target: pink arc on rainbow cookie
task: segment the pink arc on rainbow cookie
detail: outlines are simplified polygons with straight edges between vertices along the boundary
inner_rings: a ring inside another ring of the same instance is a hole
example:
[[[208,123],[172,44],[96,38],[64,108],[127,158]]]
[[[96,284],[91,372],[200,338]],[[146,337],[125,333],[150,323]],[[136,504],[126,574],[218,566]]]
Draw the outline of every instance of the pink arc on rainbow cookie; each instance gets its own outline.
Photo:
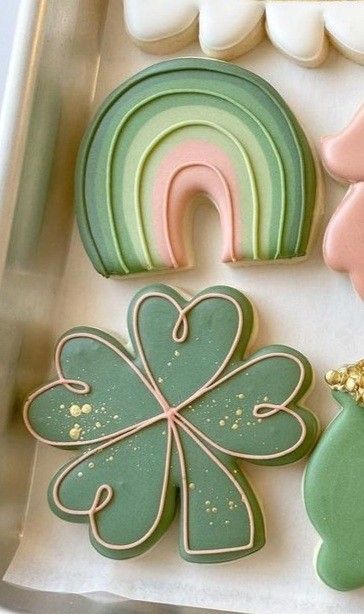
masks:
[[[351,184],[344,198],[331,219],[326,230],[323,247],[324,258],[327,265],[337,271],[347,272],[350,276],[353,286],[360,296],[364,299],[364,162],[363,149],[364,127],[364,107],[361,108],[352,121],[344,130],[337,135],[322,139],[322,156],[323,162],[328,171],[334,178]]]

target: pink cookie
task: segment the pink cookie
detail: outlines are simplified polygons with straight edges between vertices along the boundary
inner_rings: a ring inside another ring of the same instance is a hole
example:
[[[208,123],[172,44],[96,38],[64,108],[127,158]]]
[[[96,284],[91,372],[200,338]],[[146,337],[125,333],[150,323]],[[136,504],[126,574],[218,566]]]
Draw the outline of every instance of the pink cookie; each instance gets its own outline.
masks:
[[[335,178],[352,184],[330,221],[325,234],[323,249],[325,262],[332,269],[349,273],[353,285],[360,296],[364,299],[364,157],[363,152],[364,130],[364,105],[346,129],[334,137],[327,137],[322,140],[322,156],[324,164],[331,175]]]

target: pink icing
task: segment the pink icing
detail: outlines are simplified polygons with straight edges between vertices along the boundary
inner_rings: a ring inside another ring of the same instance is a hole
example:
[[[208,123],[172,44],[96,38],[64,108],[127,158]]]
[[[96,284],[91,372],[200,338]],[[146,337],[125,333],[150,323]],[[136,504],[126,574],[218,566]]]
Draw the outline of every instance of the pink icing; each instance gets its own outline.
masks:
[[[328,170],[333,176],[344,180],[350,183],[355,183],[364,180],[364,105],[358,112],[350,124],[343,131],[336,135],[328,137],[322,138],[322,155],[324,164]]]
[[[189,265],[188,252],[185,245],[183,228],[187,210],[194,196],[201,193],[207,194],[218,210],[222,232],[222,259],[226,262],[234,262],[241,259],[241,242],[238,186],[234,170],[228,156],[215,145],[206,141],[189,140],[176,147],[162,162],[155,179],[152,198],[153,204],[153,220],[159,252],[166,263],[170,263],[175,268]]]
[[[348,272],[355,288],[359,295],[364,299],[364,181],[350,188],[341,204],[333,216],[327,228],[324,240],[324,257],[325,261],[329,267],[335,270]]]
[[[360,296],[364,299],[364,157],[363,153],[364,133],[364,107],[362,107],[349,126],[339,134],[322,140],[322,153],[323,161],[328,170],[333,176],[354,184],[349,189],[344,199],[330,221],[326,231],[323,248],[324,258],[327,265],[335,270],[348,272],[354,287]]]

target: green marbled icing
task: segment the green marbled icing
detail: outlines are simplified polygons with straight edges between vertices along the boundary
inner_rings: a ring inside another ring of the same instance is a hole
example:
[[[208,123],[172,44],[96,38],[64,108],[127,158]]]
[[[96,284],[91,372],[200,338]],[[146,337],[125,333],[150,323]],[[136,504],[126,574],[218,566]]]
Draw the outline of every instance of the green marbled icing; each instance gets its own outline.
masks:
[[[347,392],[332,391],[333,396],[342,408],[340,412],[324,432],[308,463],[304,480],[304,493],[306,508],[311,521],[322,539],[316,562],[317,573],[322,580],[332,588],[343,591],[355,589],[364,586],[364,487],[363,483],[364,467],[364,407],[356,403]]]
[[[317,433],[317,422],[309,411],[300,407],[300,400],[309,387],[312,377],[310,365],[301,354],[286,346],[272,346],[261,349],[254,357],[284,353],[285,357],[273,356],[221,380],[253,357],[243,358],[253,326],[253,308],[243,294],[232,288],[221,286],[208,289],[195,297],[198,302],[186,313],[187,335],[185,341],[174,341],[172,334],[177,322],[178,313],[172,299],[182,308],[189,304],[178,292],[164,285],[155,285],[140,291],[132,302],[128,314],[129,333],[134,351],[130,355],[116,339],[95,329],[81,328],[72,330],[63,337],[59,360],[62,376],[81,383],[69,391],[59,379],[49,388],[42,388],[30,397],[25,410],[32,433],[51,444],[80,449],[83,453],[60,483],[57,501],[54,487],[65,467],[56,475],[49,489],[49,500],[52,510],[63,519],[86,523],[98,488],[106,484],[112,488],[112,497],[106,506],[95,514],[97,530],[106,546],[90,531],[91,543],[104,555],[116,558],[128,558],[144,552],[163,535],[180,506],[180,553],[188,561],[211,563],[230,560],[250,554],[265,545],[265,534],[262,513],[253,491],[237,462],[236,453],[264,455],[252,461],[267,465],[278,465],[297,461],[313,447]],[[110,546],[137,542],[150,529],[156,517],[162,490],[168,435],[168,422],[158,401],[131,367],[129,361],[136,366],[149,382],[154,382],[169,407],[176,407],[200,390],[211,380],[215,386],[180,410],[180,415],[188,421],[185,430],[179,422],[174,422],[184,455],[187,485],[187,519],[189,548],[186,552],[183,534],[184,513],[181,464],[175,437],[172,441],[165,503],[158,523],[145,541],[120,551]],[[306,432],[303,441],[292,414],[282,411],[258,421],[253,415],[254,406],[259,402],[284,403],[300,380],[300,370],[293,359],[300,360],[304,377],[287,407],[304,422]],[[250,523],[247,505],[229,476],[236,480],[249,504],[254,524],[254,538],[247,549],[220,553],[208,552],[213,549],[229,549],[249,542]],[[142,421],[160,415],[162,419],[133,433],[130,428]],[[75,417],[70,412],[72,405],[81,408],[87,404],[90,410]],[[75,424],[81,429],[79,439],[74,441],[70,433]],[[217,373],[234,344],[234,350],[222,372]],[[91,386],[86,395],[79,392],[82,382]],[[193,428],[198,428],[197,442],[193,438]],[[118,438],[122,429],[129,429],[122,439]],[[243,324],[238,338],[237,333],[241,316]],[[147,360],[143,362],[138,343]],[[201,555],[193,550],[208,550]],[[276,458],[263,458],[274,453]],[[210,458],[207,449],[217,461]]]
[[[161,261],[153,233],[153,223],[150,204],[154,174],[143,178],[142,223],[135,219],[137,205],[135,197],[138,166],[150,143],[164,131],[170,129],[183,118],[198,122],[201,117],[216,125],[215,132],[219,136],[219,129],[229,130],[241,144],[249,149],[254,161],[253,170],[257,180],[259,195],[259,223],[257,231],[251,224],[251,202],[244,202],[244,190],[241,191],[241,204],[243,253],[239,260],[267,260],[305,256],[309,239],[316,197],[316,174],[314,162],[307,140],[293,115],[277,92],[257,75],[223,62],[187,58],[157,64],[132,77],[111,94],[99,111],[85,136],[80,152],[76,176],[76,203],[80,231],[86,249],[95,267],[102,275],[136,273],[150,269],[161,270],[171,267],[171,263]],[[235,152],[231,158],[233,165],[244,169],[246,162]],[[257,242],[257,249],[252,253],[245,231]],[[269,168],[269,187],[267,191],[267,176],[261,165],[262,156]],[[159,144],[151,154],[159,159]],[[252,139],[258,144],[259,156],[252,146]],[[219,142],[212,130],[209,141]],[[150,254],[145,254],[143,234]]]

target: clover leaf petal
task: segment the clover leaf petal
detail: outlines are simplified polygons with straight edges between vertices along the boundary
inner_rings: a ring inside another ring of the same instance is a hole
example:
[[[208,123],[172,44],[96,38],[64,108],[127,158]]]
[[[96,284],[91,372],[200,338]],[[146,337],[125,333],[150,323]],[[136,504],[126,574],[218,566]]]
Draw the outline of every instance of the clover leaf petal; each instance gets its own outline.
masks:
[[[172,445],[171,434],[165,422],[161,422],[135,432],[126,433],[87,452],[79,458],[64,466],[52,481],[49,490],[49,503],[54,512],[64,519],[81,522],[90,522],[91,539],[96,548],[104,555],[117,559],[127,558],[142,553],[158,540],[173,519],[175,508],[176,488],[169,479]]]
[[[239,456],[253,462],[267,464],[285,464],[307,451],[307,432],[317,432],[317,422],[311,412],[297,406],[296,401],[306,393],[312,379],[310,365],[301,354],[285,346],[270,346],[251,356],[246,360],[236,364],[206,389],[201,389],[195,399],[187,404],[180,412],[180,419],[192,429],[197,429],[212,444],[235,456]]]
[[[239,558],[264,546],[264,532],[263,519],[255,496],[248,482],[239,469],[234,459],[213,449],[195,436],[193,432],[180,426],[178,431],[184,456],[184,465],[186,469],[186,481],[180,480],[181,505],[180,528],[180,545],[181,555],[189,561],[214,562],[222,557],[228,560]]]
[[[205,293],[197,294],[189,304],[189,309],[185,316],[179,318],[187,302],[176,291],[169,289],[166,293],[166,285],[153,286],[153,292],[149,294],[149,288],[138,293],[131,305],[129,312],[129,328],[132,332],[132,340],[145,368],[150,370],[150,375],[170,405],[178,405],[182,399],[186,399],[215,376],[216,372],[226,359],[244,352],[251,333],[252,307],[245,297],[225,287],[217,286],[210,289],[211,297],[209,301],[201,300]],[[239,314],[237,307],[242,310],[244,327],[239,329]],[[183,334],[188,332],[188,342],[183,342]]]
[[[77,447],[107,438],[141,421],[157,415],[161,412],[160,406],[148,382],[122,346],[115,339],[95,329],[87,328],[78,328],[70,331],[59,340],[55,357],[58,379],[35,392],[27,401],[24,412],[26,423],[36,437],[54,445]]]

